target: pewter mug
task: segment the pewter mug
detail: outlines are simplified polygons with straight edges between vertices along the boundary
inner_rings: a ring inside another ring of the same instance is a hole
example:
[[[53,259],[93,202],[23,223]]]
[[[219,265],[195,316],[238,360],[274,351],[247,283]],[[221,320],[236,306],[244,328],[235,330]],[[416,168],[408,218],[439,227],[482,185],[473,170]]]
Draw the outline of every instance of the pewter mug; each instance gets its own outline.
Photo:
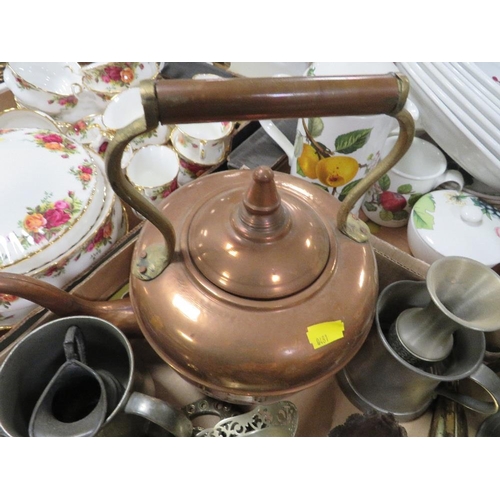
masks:
[[[71,326],[76,325],[82,330],[85,339],[87,365],[97,372],[106,372],[112,375],[123,388],[123,392],[117,404],[107,415],[102,425],[86,435],[115,436],[146,435],[150,421],[161,427],[171,436],[192,436],[192,425],[188,417],[180,410],[173,408],[163,401],[141,391],[145,388],[136,366],[131,345],[120,330],[107,321],[92,316],[73,316],[55,320],[38,327],[21,340],[9,353],[0,367],[0,434],[11,437],[26,437],[30,435],[30,420],[39,401],[45,390],[66,361],[63,345],[67,331]],[[54,437],[71,435],[66,430],[58,431],[64,421],[55,426],[50,434]],[[74,422],[68,422],[69,429]]]
[[[483,362],[486,346],[484,333],[466,328],[460,328],[455,332],[453,349],[448,357],[444,360],[426,367],[418,367],[409,363],[397,354],[387,339],[389,329],[401,312],[412,307],[425,307],[431,301],[425,281],[398,281],[385,288],[380,294],[377,305],[374,325],[361,349],[337,376],[340,386],[350,401],[358,407],[364,410],[374,409],[381,412],[393,414],[400,421],[412,421],[424,413],[437,395],[443,395],[475,411],[488,415],[496,413],[499,407],[500,395],[500,378],[489,368]],[[487,390],[493,401],[487,402],[448,389],[447,382],[459,381],[469,378]]]

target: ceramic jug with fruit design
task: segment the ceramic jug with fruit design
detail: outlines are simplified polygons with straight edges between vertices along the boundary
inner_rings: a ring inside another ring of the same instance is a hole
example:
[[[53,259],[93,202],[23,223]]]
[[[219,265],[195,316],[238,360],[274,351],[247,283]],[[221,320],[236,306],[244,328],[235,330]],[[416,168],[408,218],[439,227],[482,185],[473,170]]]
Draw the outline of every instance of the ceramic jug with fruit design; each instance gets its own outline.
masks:
[[[330,117],[322,116],[312,116],[312,110],[305,108],[303,117],[298,120],[294,144],[293,145],[269,119],[261,121],[262,127],[287,154],[292,175],[300,177],[326,190],[342,201],[353,187],[372,169],[378,164],[381,158],[381,150],[389,134],[397,125],[394,119],[386,115],[350,115]],[[336,63],[321,62],[310,65],[305,75],[321,77],[340,75],[354,75],[377,74],[396,72],[398,68],[392,63]],[[411,102],[407,100],[407,106],[416,121],[419,113]],[[353,213],[357,214],[360,207],[360,202],[353,207]]]

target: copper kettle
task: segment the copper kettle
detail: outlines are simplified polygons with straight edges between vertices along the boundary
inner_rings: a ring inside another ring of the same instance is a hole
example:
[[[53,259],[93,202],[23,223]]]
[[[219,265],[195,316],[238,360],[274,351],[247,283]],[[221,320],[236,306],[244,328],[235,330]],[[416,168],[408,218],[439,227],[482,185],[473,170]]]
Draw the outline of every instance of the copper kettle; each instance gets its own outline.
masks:
[[[107,175],[117,195],[147,219],[135,245],[130,276],[130,302],[90,302],[25,277],[0,272],[0,292],[23,296],[60,315],[87,314],[104,317],[126,331],[139,329],[157,353],[178,373],[207,394],[221,400],[245,404],[281,399],[315,384],[336,373],[347,364],[363,344],[373,321],[378,290],[378,275],[366,225],[349,213],[362,194],[394,165],[408,149],[414,136],[414,122],[404,106],[410,85],[403,75],[390,74],[377,76],[261,78],[205,81],[195,80],[165,80],[141,82],[144,117],[117,132],[107,151],[106,161]],[[202,177],[171,194],[160,208],[154,207],[130,186],[121,167],[121,157],[128,143],[139,134],[163,124],[371,114],[393,115],[400,124],[400,135],[394,148],[348,195],[342,203],[321,189],[302,180],[264,167],[253,170],[225,171]]]

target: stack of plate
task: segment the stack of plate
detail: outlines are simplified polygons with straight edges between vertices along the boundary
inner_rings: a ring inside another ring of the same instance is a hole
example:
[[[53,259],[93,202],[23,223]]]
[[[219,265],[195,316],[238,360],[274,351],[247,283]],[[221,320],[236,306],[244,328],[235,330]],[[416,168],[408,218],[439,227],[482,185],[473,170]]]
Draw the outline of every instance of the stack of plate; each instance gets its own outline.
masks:
[[[419,109],[422,125],[429,135],[453,160],[473,177],[496,192],[500,192],[500,84],[495,77],[500,74],[500,63],[417,63],[403,62],[396,64],[399,70],[409,78],[411,87],[410,96]]]

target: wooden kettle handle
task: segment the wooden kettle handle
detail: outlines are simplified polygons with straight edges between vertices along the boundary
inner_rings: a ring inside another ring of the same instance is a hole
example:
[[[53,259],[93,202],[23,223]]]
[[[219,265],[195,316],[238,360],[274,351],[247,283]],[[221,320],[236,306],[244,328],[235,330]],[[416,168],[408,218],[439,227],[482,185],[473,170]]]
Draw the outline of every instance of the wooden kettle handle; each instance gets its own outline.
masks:
[[[280,118],[297,118],[321,116],[345,116],[386,114],[395,115],[402,109],[407,97],[402,90],[402,78],[393,74],[382,75],[327,77],[239,78],[223,80],[159,80],[154,82],[160,122],[167,124],[226,121],[254,120]]]

